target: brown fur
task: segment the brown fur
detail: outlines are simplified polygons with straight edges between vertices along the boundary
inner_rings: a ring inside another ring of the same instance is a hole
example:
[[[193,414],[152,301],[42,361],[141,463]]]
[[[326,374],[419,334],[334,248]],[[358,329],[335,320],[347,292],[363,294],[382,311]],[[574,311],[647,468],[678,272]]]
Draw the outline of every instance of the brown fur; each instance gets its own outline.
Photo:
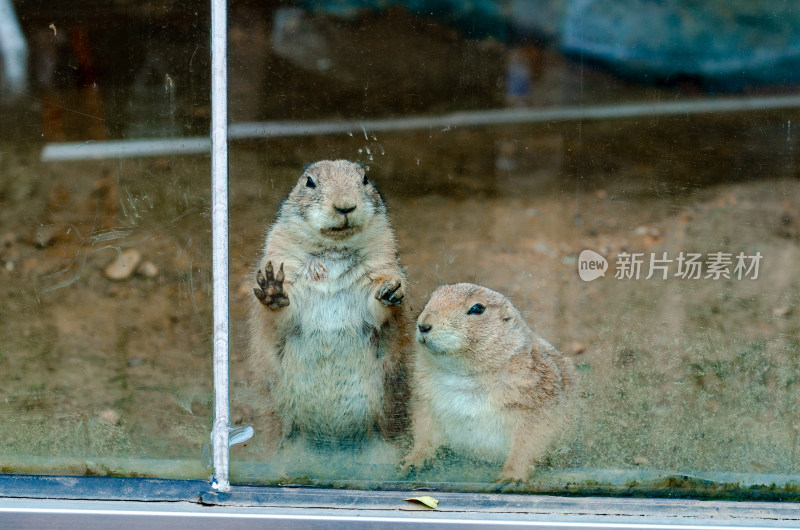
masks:
[[[293,433],[320,440],[358,439],[377,429],[388,436],[406,427],[405,352],[408,347],[410,320],[402,300],[407,281],[397,259],[396,244],[381,197],[360,166],[347,161],[320,161],[308,167],[282,206],[277,219],[267,235],[264,253],[257,270],[273,269],[264,273],[252,301],[249,320],[251,373],[263,383],[278,423],[264,429],[276,442]]]
[[[447,444],[457,451],[467,451],[484,459],[504,461],[500,480],[520,480],[527,477],[530,467],[544,456],[554,436],[560,432],[569,414],[569,400],[573,385],[573,369],[569,360],[559,354],[551,345],[531,331],[520,314],[504,296],[484,287],[464,283],[438,287],[418,319],[418,342],[413,359],[411,416],[414,441],[412,450],[404,460],[404,467],[423,466],[439,446]],[[467,314],[476,303],[485,307],[482,314]]]

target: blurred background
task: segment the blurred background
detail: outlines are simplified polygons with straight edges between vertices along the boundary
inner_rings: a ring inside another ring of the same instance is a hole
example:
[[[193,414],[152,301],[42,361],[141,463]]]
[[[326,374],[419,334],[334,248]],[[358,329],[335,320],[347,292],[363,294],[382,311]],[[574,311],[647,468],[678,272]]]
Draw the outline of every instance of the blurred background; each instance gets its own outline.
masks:
[[[436,465],[409,479],[395,474],[396,449],[385,447],[333,457],[299,449],[270,455],[259,441],[264,402],[247,378],[244,319],[264,235],[289,190],[308,163],[330,157],[361,161],[385,196],[411,284],[410,302],[416,316],[437,284],[461,281],[477,282],[507,294],[536,331],[573,359],[580,376],[580,415],[524,489],[561,492],[565,487],[670,490],[791,483],[799,470],[800,300],[800,193],[797,125],[800,119],[800,9],[790,2],[601,0],[331,1],[323,2],[236,2],[229,5],[229,80],[230,160],[231,372],[232,420],[256,428],[254,439],[233,448],[233,481],[373,486],[405,480],[487,490],[498,466],[445,453]],[[0,454],[2,471],[206,478],[212,406],[211,331],[210,160],[206,141],[210,120],[209,5],[191,1],[0,1]],[[675,260],[667,276],[634,279],[614,278],[620,253],[677,257],[681,253],[733,255],[729,277],[680,278]],[[592,249],[609,261],[607,276],[585,283],[578,275],[578,255]],[[738,253],[762,256],[757,277],[737,278],[733,268]],[[137,141],[158,149],[144,153]]]

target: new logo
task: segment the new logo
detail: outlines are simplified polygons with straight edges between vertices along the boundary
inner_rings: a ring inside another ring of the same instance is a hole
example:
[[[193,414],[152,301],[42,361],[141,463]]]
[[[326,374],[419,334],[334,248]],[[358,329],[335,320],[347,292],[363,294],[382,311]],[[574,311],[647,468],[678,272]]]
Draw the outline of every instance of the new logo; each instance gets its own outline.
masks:
[[[604,277],[608,267],[608,262],[603,256],[591,250],[583,250],[579,256],[578,263],[578,272],[581,279],[587,282],[592,281],[600,277]]]

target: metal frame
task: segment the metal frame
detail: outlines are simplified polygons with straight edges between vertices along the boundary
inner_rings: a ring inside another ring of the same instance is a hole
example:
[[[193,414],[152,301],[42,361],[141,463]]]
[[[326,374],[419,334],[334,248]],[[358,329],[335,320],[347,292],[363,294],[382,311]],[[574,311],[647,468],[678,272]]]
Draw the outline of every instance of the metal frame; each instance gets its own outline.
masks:
[[[409,132],[435,129],[446,130],[457,127],[474,127],[516,125],[551,124],[604,119],[618,119],[683,115],[780,110],[800,108],[800,93],[780,96],[708,98],[669,102],[651,102],[605,105],[466,111],[447,114],[353,121],[341,120],[250,122],[229,124],[228,135],[229,140],[246,140],[318,135],[345,134],[372,134],[380,132]],[[205,154],[212,148],[207,136],[190,138],[118,140],[99,142],[64,142],[45,144],[41,154],[42,161],[90,160],[150,156]]]
[[[433,510],[402,500],[421,493],[413,490],[379,491],[330,490],[312,488],[233,486],[226,493],[216,490],[204,481],[169,480],[128,478],[0,475],[0,528],[106,528],[116,525],[153,528],[260,528],[268,524],[282,528],[378,527],[447,528],[462,526],[474,528],[523,527],[539,528],[728,530],[736,528],[800,528],[800,504],[667,499],[569,498],[539,495],[480,494],[427,492],[439,499],[439,509]]]
[[[603,498],[564,498],[541,495],[488,494],[435,492],[441,503],[435,512],[402,500],[417,495],[419,491],[364,491],[258,486],[231,486],[229,479],[229,445],[228,358],[229,342],[228,299],[228,139],[340,133],[357,130],[384,131],[410,130],[442,127],[546,122],[800,107],[800,96],[571,108],[487,111],[391,120],[373,120],[367,124],[346,122],[240,124],[227,130],[226,0],[212,0],[212,126],[210,146],[207,139],[154,140],[160,145],[116,143],[75,146],[79,156],[61,158],[45,149],[44,160],[94,158],[110,152],[114,156],[144,156],[149,148],[159,155],[174,150],[212,153],[212,215],[214,286],[214,418],[212,436],[214,475],[211,483],[202,481],[91,477],[0,475],[0,527],[71,528],[106,528],[113,525],[180,528],[260,528],[267,524],[284,528],[371,527],[397,526],[451,529],[454,525],[481,528],[513,527],[607,529],[669,529],[800,528],[800,504],[792,503]]]
[[[228,226],[228,179],[227,116],[227,0],[212,0],[211,41],[212,65],[212,124],[211,128],[212,152],[212,227],[213,249],[213,317],[214,323],[213,350],[214,404],[214,418],[212,434],[212,443],[214,470],[213,487],[223,492],[229,489],[229,349]]]

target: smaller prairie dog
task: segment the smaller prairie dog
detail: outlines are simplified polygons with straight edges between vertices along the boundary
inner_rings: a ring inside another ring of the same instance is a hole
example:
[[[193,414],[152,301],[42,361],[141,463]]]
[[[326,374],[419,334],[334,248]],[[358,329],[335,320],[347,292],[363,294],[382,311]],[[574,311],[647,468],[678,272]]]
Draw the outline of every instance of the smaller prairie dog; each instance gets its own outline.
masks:
[[[413,359],[411,415],[412,419],[413,447],[402,464],[405,468],[424,465],[442,444],[487,461],[505,462],[499,480],[514,481],[527,479],[529,468],[545,455],[554,436],[559,433],[569,415],[569,398],[573,384],[573,369],[570,362],[551,345],[531,331],[519,312],[503,295],[482,286],[461,283],[437,288],[418,319],[416,348]]]

